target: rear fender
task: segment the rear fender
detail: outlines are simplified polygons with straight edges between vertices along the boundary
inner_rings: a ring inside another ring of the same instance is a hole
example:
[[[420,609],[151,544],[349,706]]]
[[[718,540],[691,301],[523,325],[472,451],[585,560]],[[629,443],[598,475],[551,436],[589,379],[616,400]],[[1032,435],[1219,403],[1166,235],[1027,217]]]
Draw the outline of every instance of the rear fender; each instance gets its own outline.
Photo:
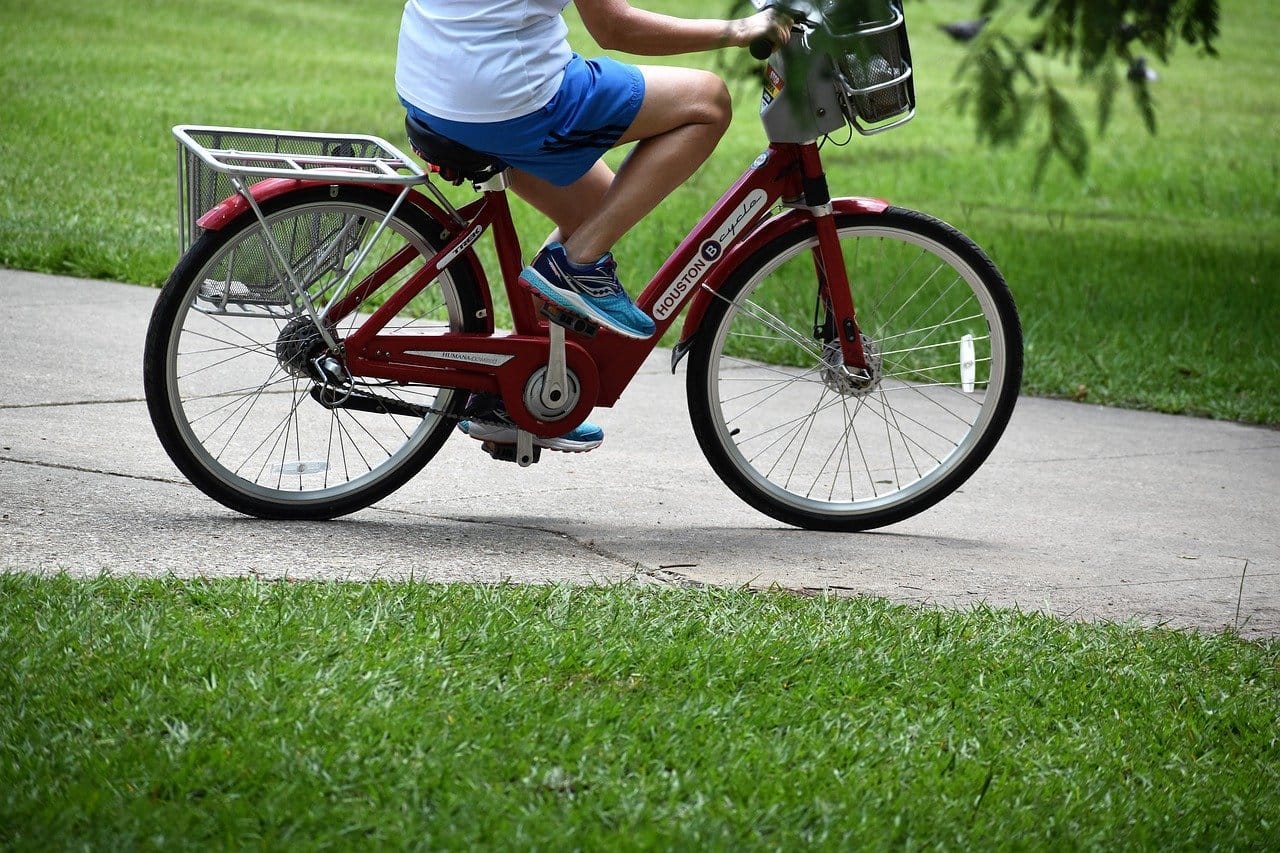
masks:
[[[734,247],[722,263],[715,265],[699,287],[686,313],[679,342],[673,351],[672,372],[690,348],[707,310],[715,299],[720,288],[740,264],[774,239],[812,219],[813,214],[805,209],[791,209],[765,220]],[[847,214],[852,213],[879,214],[889,208],[889,203],[880,199],[861,197],[848,197],[831,200],[833,214]]]
[[[196,223],[201,229],[215,231],[221,230],[239,217],[251,211],[250,203],[239,193],[225,199],[200,217]],[[342,186],[331,182],[283,178],[268,178],[253,184],[249,190],[255,202],[260,205],[270,200],[288,193],[320,186]],[[442,245],[458,232],[459,226],[435,203],[417,191],[410,191],[403,202],[415,206],[439,224],[444,235],[427,235]],[[473,250],[469,248],[450,264],[465,264],[480,287],[486,315],[486,325],[489,332],[493,332],[493,313],[492,298],[483,269]],[[361,184],[361,186],[379,190],[393,196],[401,194],[402,188],[394,185],[378,184]]]

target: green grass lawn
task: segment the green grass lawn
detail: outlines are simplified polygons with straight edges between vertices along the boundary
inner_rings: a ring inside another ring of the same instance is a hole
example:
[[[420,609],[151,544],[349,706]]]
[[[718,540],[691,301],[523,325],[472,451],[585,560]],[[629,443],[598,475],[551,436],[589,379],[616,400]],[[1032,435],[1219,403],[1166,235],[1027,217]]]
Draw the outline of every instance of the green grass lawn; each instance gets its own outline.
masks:
[[[970,232],[999,262],[1017,295],[1027,333],[1026,392],[1274,424],[1280,422],[1280,292],[1276,271],[1280,264],[1280,92],[1272,59],[1280,23],[1268,0],[1225,0],[1221,59],[1201,59],[1184,48],[1154,86],[1160,110],[1161,132],[1151,139],[1133,109],[1120,109],[1108,136],[1097,144],[1088,181],[1077,181],[1056,165],[1038,191],[1031,184],[1036,130],[1021,150],[991,152],[975,144],[973,128],[955,113],[953,75],[962,51],[943,37],[934,24],[972,15],[972,0],[915,0],[909,5],[920,102],[919,118],[905,129],[825,151],[836,193],[876,195],[933,213]],[[264,4],[242,0],[201,4],[0,0],[6,56],[0,74],[5,97],[0,109],[0,265],[153,284],[161,282],[175,262],[174,155],[168,128],[183,122],[375,133],[399,141],[401,117],[391,83],[400,0],[355,4],[324,0]],[[709,164],[620,245],[619,258],[634,292],[706,207],[763,146],[752,85],[743,84],[733,129]],[[548,225],[527,212],[519,221],[529,243],[540,240]],[[1075,88],[1073,75],[1063,68],[1058,84]],[[647,4],[680,11],[674,0]],[[590,50],[578,27],[575,42]]]
[[[1280,646],[1232,637],[1070,623],[1015,612],[918,610],[876,601],[720,591],[123,580],[0,576],[0,848],[29,849],[188,847],[921,848],[1274,848],[1280,828]],[[969,232],[1000,262],[1019,300],[1028,339],[1027,392],[1280,424],[1278,93],[1272,55],[1280,24],[1266,0],[1226,0],[1222,60],[1200,60],[1184,52],[1157,84],[1162,130],[1154,140],[1123,110],[1082,183],[1057,168],[1033,191],[1030,150],[987,152],[954,112],[951,74],[961,54],[932,25],[973,14],[970,0],[911,2],[921,113],[906,129],[825,152],[838,193],[878,195],[937,214]],[[0,68],[0,265],[158,284],[176,261],[172,126],[184,122],[376,133],[398,142],[401,120],[390,81],[400,0],[198,4],[0,0],[6,62]],[[619,248],[630,281],[646,279],[685,229],[764,144],[749,87],[742,87],[734,129],[712,161]],[[548,227],[526,211],[519,221],[531,243]]]
[[[0,577],[0,846],[10,849],[181,847],[679,849],[802,848],[1267,849],[1280,831],[1280,645],[1169,631],[1075,624],[1009,612],[947,613],[866,601],[730,591],[490,587]]]

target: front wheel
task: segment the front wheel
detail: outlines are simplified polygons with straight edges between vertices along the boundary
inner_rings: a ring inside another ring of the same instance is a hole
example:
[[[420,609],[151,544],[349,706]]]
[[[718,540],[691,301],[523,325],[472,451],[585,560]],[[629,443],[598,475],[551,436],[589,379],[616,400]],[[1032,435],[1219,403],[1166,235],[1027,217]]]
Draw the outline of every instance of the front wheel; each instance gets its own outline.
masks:
[[[1016,401],[1023,366],[1021,329],[1012,296],[996,267],[974,243],[947,224],[913,211],[891,208],[880,214],[839,214],[836,223],[869,367],[869,377],[850,376],[816,282],[817,234],[811,223],[782,234],[747,258],[730,276],[707,311],[690,358],[687,387],[691,418],[702,450],[721,479],[749,505],[785,523],[817,530],[858,531],[894,523],[920,512],[952,493],[982,464],[1002,434]]]

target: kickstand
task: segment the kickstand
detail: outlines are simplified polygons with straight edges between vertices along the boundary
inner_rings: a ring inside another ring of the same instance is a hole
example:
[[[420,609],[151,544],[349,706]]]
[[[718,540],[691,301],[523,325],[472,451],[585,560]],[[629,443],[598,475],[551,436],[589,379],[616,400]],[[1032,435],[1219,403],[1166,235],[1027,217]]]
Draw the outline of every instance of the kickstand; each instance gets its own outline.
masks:
[[[514,462],[526,467],[540,461],[541,448],[532,444],[532,438],[531,434],[519,431],[517,443],[497,443],[490,441],[484,441],[480,448],[497,461]],[[528,445],[522,452],[519,446],[519,435],[527,436],[529,440]]]
[[[537,461],[532,434],[524,430],[517,430],[516,455],[516,462],[522,467],[528,467]]]

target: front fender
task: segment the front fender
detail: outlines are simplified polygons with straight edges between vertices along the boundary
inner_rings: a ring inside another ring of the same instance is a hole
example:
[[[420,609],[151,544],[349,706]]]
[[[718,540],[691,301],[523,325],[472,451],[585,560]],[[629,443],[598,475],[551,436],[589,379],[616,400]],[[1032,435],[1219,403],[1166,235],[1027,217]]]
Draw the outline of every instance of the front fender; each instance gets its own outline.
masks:
[[[705,280],[699,285],[686,313],[679,342],[673,351],[672,373],[689,349],[705,315],[720,288],[740,264],[774,239],[812,219],[813,215],[808,209],[789,209],[762,222],[742,240],[736,244],[724,260],[713,267]],[[864,197],[846,197],[831,200],[832,214],[880,214],[889,208],[889,202],[880,199]]]

